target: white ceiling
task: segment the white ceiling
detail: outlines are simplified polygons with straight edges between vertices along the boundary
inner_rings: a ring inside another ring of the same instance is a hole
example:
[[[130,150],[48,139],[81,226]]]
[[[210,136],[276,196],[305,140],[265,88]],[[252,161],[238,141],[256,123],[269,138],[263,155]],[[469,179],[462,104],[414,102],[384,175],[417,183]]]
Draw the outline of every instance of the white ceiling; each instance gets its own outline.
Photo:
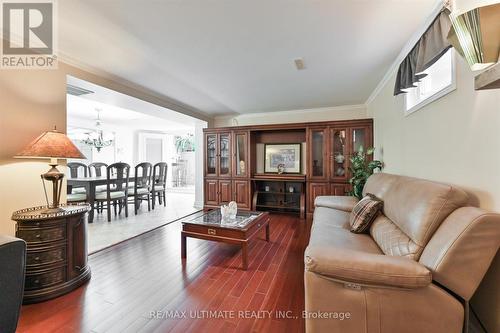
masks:
[[[140,85],[208,114],[222,114],[260,112],[358,104],[364,103],[408,40],[432,11],[437,0],[182,0],[146,1],[130,0],[59,0],[59,48],[62,55],[73,61],[102,70]],[[306,70],[297,71],[292,61],[299,56],[304,59]]]
[[[103,129],[113,130],[114,127],[128,128],[131,131],[154,131],[175,134],[193,133],[197,123],[203,127],[206,123],[189,116],[138,99],[97,85],[68,75],[67,82],[68,84],[86,89],[94,93],[79,96],[67,95],[67,121],[68,127],[87,128],[94,128],[97,115],[98,108]]]
[[[80,97],[67,95],[67,126],[71,128],[94,128],[97,117],[97,109],[100,110],[99,115],[102,122],[102,129],[113,130],[117,127],[130,129],[131,136],[136,131],[151,131],[175,134],[179,134],[194,133],[194,125],[187,124],[183,124],[165,119],[152,116],[142,113]]]

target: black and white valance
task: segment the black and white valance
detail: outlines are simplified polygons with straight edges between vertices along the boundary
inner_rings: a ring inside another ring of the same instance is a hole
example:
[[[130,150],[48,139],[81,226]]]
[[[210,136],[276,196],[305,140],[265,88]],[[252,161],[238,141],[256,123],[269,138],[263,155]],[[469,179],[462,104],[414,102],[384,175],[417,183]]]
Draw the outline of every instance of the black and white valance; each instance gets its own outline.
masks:
[[[448,40],[448,34],[452,25],[449,17],[450,11],[445,8],[440,12],[432,23],[409,53],[401,63],[396,78],[394,90],[394,95],[405,93],[405,89],[411,88],[415,87],[415,83],[420,81],[427,74],[421,73],[433,64],[452,46]]]

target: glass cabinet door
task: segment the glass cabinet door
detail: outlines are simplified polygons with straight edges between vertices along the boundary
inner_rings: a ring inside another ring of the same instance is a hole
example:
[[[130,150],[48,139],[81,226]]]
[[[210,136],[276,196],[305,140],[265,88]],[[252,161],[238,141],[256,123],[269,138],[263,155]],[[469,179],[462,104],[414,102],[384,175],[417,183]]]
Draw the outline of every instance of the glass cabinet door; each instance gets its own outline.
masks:
[[[219,176],[222,177],[226,176],[229,177],[231,173],[231,154],[230,156],[231,150],[231,146],[230,148],[231,142],[230,138],[232,133],[220,133],[219,136]]]
[[[346,129],[331,129],[331,155],[331,178],[334,180],[345,180],[348,172],[347,168],[349,156],[347,154],[348,150],[347,131]]]
[[[215,134],[206,134],[205,140],[206,148],[206,167],[205,171],[206,175],[210,175],[215,176],[217,172],[216,167],[217,169],[217,135]]]
[[[369,140],[368,129],[365,127],[361,127],[359,128],[353,128],[351,129],[350,140],[351,140],[350,147],[350,152],[353,153],[358,152],[361,147],[366,151],[370,144]]]
[[[326,142],[327,130],[323,128],[321,129],[310,129],[309,136],[309,143],[310,141],[309,151],[308,166],[309,170],[308,174],[311,179],[323,179],[327,177],[327,161]]]
[[[234,135],[234,169],[233,167],[234,172],[233,177],[246,177],[248,172],[249,165],[248,160],[248,136],[247,132],[236,132]]]

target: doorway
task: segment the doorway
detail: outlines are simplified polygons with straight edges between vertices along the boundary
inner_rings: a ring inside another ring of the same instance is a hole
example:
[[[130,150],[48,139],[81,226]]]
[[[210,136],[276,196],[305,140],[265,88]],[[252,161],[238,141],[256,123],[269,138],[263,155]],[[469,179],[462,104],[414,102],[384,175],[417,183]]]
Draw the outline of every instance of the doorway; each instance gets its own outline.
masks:
[[[76,198],[81,200],[83,196],[93,207],[88,226],[89,252],[93,253],[133,237],[177,220],[201,209],[202,195],[202,174],[197,174],[197,162],[202,160],[202,129],[208,126],[206,122],[73,77],[67,77],[67,134],[85,156],[85,160],[68,160],[68,166],[77,167],[77,173],[73,175],[68,167],[68,203]],[[106,167],[118,162],[123,162],[130,166],[130,176],[126,185],[128,198],[128,216],[125,216],[125,206],[112,203],[109,208],[106,202],[98,204],[98,199],[108,195],[105,191],[112,192],[114,184],[107,188]],[[147,186],[150,196],[144,195],[138,200],[133,196],[135,167],[145,161],[153,166],[167,165],[164,186],[164,195],[155,196],[154,205],[151,193],[152,183],[161,184],[157,173],[154,180],[151,173],[151,183]],[[100,176],[95,171],[96,163],[102,166]],[[112,211],[110,221],[107,216],[107,209]],[[95,189],[95,196],[91,194]]]

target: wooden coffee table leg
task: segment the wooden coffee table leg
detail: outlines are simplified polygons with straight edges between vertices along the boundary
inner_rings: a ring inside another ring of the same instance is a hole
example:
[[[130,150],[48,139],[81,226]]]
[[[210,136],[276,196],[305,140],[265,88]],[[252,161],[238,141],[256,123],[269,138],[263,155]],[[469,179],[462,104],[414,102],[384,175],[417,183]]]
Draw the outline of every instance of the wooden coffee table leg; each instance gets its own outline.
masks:
[[[269,222],[267,222],[266,227],[266,241],[270,242],[268,241],[270,241],[270,229]]]
[[[186,246],[187,241],[186,238],[187,238],[184,233],[181,233],[181,258],[184,259],[187,257],[187,251]]]
[[[242,242],[242,259],[243,269],[246,270],[247,270],[248,266],[248,253],[247,242]]]

